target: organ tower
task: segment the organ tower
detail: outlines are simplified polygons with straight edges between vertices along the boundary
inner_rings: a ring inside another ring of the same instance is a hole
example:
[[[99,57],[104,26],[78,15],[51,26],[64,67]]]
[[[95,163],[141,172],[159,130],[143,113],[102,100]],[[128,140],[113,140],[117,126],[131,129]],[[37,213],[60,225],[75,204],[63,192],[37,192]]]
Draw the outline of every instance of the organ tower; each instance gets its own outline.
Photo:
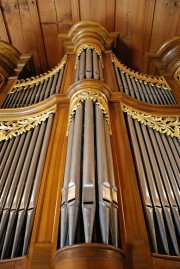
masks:
[[[99,23],[92,21],[81,21],[73,26],[64,38],[66,53],[61,62],[45,74],[34,76],[30,57],[23,57],[16,49],[5,43],[0,43],[0,87],[0,228],[0,268],[45,269],[74,268],[154,268],[180,268],[180,173],[179,159],[180,155],[179,90],[178,66],[174,71],[174,78],[170,82],[163,76],[157,77],[139,73],[122,64],[112,51],[116,40],[116,33],[110,33]]]

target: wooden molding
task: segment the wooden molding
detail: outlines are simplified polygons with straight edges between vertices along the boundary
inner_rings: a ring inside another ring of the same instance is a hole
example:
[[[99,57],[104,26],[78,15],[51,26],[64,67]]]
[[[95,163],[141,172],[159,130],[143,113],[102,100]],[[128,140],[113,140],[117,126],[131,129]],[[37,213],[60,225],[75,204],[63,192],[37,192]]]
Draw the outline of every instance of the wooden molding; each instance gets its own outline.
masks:
[[[69,31],[68,34],[60,34],[59,36],[64,40],[65,46],[67,51],[76,51],[78,47],[79,47],[83,44],[90,43],[92,43],[98,46],[101,50],[102,51],[108,50],[111,48],[111,44],[115,41],[118,35],[118,33],[110,33],[99,23],[95,21],[89,20],[84,20],[86,21],[81,21],[73,25]]]
[[[61,268],[72,269],[76,267],[79,269],[95,267],[98,268],[108,269],[111,268],[118,269],[122,269],[124,268],[123,263],[123,258],[124,254],[121,250],[116,248],[109,245],[99,244],[94,243],[90,244],[79,244],[63,248],[64,249],[59,249],[55,254],[53,258],[53,269],[59,269]]]
[[[176,71],[180,66],[180,35],[171,38],[161,45],[161,46],[156,53],[147,53],[146,57],[145,72],[155,75],[169,75],[173,76]]]
[[[0,260],[0,269],[16,269],[14,268],[21,269],[26,269],[27,261],[27,257],[25,256],[21,256],[23,257],[20,257],[9,259]]]

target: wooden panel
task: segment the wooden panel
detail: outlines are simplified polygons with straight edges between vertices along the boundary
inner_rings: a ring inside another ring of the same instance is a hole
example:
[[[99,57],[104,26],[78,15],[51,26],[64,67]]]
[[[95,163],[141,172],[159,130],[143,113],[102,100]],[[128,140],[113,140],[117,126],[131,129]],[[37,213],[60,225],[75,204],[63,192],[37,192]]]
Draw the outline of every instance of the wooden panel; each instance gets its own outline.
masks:
[[[80,9],[79,0],[71,0],[72,13],[72,17],[73,23],[75,23],[81,20],[80,17]]]
[[[27,259],[27,257],[20,257],[16,258],[8,259],[0,260],[0,269],[26,269]]]
[[[81,269],[89,268],[98,269],[107,269],[111,268],[116,269],[122,269],[124,268],[123,263],[123,253],[118,249],[114,247],[108,245],[100,244],[92,243],[94,244],[88,244],[84,243],[86,244],[78,244],[71,246],[69,246],[63,249],[59,249],[55,254],[52,268],[55,269],[62,269],[60,268],[72,269],[76,268]]]
[[[35,46],[36,47],[37,45],[37,55],[38,53],[40,60],[39,58],[40,65],[43,71],[47,70],[47,62],[46,53],[45,51],[43,39],[41,26],[40,24],[39,17],[36,0],[31,1],[29,0],[28,1],[28,5],[31,18],[32,22],[33,29],[36,41]]]
[[[85,20],[89,19],[98,21],[99,22],[104,26],[106,27],[108,31],[114,31],[114,16],[115,4],[115,0],[100,0],[96,1],[86,0],[80,0],[80,12],[81,20]]]
[[[58,30],[57,25],[56,23],[44,24],[43,22],[42,26],[42,30],[44,39],[44,42],[45,46],[49,69],[50,69],[57,65],[58,63],[62,58],[63,53],[60,52],[58,41]]]
[[[120,39],[118,43],[119,57],[123,61],[128,65],[130,63],[131,67],[137,69],[141,69],[144,64],[144,58],[145,53],[149,48],[151,30],[155,0],[148,1],[146,0],[139,0],[135,1],[129,0],[116,1],[116,14],[115,27],[115,31],[120,33]]]
[[[70,28],[72,24],[72,16],[70,0],[52,1],[44,1],[38,0],[39,13],[40,17],[40,22],[41,20],[43,34],[47,57],[48,61],[49,68],[51,68],[55,66],[62,58],[64,54],[63,45],[58,39],[58,33],[61,32],[67,32]]]
[[[40,72],[40,66],[43,71],[55,66],[64,55],[64,48],[61,40],[58,40],[58,34],[67,32],[72,24],[80,20],[85,20],[89,19],[98,21],[110,31],[116,31],[120,33],[120,37],[117,48],[119,58],[127,65],[142,72],[144,71],[145,54],[148,52],[153,52],[157,50],[163,42],[172,36],[180,34],[180,24],[178,23],[180,19],[180,1],[164,0],[160,1],[150,0],[123,0],[119,1],[111,0],[51,0],[47,1],[43,0],[1,0],[2,15],[0,12],[0,37],[7,41],[9,36],[10,42],[22,53],[32,53],[35,61],[36,71]]]
[[[22,30],[22,23],[20,15],[19,10],[18,0],[10,0],[12,1],[5,0],[1,0],[1,5],[3,14],[7,27],[10,40],[11,44],[17,48],[21,53],[25,53],[26,52],[25,48],[23,35]]]
[[[73,23],[72,20],[72,13],[71,4],[71,0],[64,0],[58,1],[60,0],[55,0],[55,4],[57,13],[57,18],[58,32],[61,33],[67,33],[71,27]],[[64,45],[61,39],[59,39],[59,45],[60,55],[59,53],[60,58],[62,58],[64,54]]]
[[[4,20],[1,9],[0,10],[0,40],[5,40],[3,41],[9,42],[9,39],[7,31]]]
[[[60,0],[55,0],[56,9],[57,11],[57,15],[58,29],[59,33],[67,33],[71,27],[73,23],[72,21],[72,17],[71,2],[70,0],[64,0],[58,1]]]
[[[156,3],[154,15],[154,19],[152,29],[152,35],[151,39],[150,50],[151,52],[155,52],[165,41],[171,37],[175,36],[180,34],[180,1],[171,1],[163,0],[161,1],[156,1]]]
[[[31,1],[27,0],[18,0],[20,13],[21,21],[23,21],[22,25],[22,29],[25,47],[25,52],[33,55],[33,59],[36,67],[37,72],[39,73],[46,70],[47,66],[45,54],[43,45],[41,32],[37,19],[37,11],[36,4],[35,0]]]
[[[57,19],[56,8],[54,2],[55,1],[48,1],[38,0],[37,3],[38,3],[38,7],[41,25],[42,27],[43,36],[46,52],[48,63],[49,68],[53,67],[58,63],[60,59],[59,54],[60,56],[60,51],[58,43],[58,32]]]

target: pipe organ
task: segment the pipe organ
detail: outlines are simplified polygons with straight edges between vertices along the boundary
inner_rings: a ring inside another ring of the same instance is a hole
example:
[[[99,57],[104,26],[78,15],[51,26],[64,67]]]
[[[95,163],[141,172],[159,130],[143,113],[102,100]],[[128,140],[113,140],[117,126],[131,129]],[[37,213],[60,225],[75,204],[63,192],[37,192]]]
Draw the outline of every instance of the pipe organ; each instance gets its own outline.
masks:
[[[65,39],[66,55],[56,67],[48,72],[39,76],[23,79],[4,78],[0,93],[0,257],[0,268],[55,268],[112,268],[124,269],[133,268],[180,268],[180,168],[179,164],[180,146],[179,100],[177,92],[172,90],[164,77],[154,77],[133,71],[120,62],[112,52],[112,43],[116,35],[107,31],[102,25],[93,21],[82,21],[72,26]]]

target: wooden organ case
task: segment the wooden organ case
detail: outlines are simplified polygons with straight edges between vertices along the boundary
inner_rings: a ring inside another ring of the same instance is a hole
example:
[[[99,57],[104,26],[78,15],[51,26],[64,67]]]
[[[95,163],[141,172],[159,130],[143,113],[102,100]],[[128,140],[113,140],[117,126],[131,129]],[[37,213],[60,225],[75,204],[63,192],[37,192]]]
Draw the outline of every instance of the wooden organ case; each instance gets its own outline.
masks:
[[[109,32],[98,23],[93,21],[81,21],[73,26],[64,38],[67,53],[60,63],[53,69],[42,75],[25,79],[7,79],[2,74],[0,100],[1,107],[0,112],[0,220],[0,268],[37,269],[108,268],[126,269],[131,268],[152,268],[157,269],[180,268],[180,173],[179,159],[180,151],[179,92],[170,88],[163,76],[153,77],[133,71],[121,63],[112,52],[111,46],[117,34]]]

